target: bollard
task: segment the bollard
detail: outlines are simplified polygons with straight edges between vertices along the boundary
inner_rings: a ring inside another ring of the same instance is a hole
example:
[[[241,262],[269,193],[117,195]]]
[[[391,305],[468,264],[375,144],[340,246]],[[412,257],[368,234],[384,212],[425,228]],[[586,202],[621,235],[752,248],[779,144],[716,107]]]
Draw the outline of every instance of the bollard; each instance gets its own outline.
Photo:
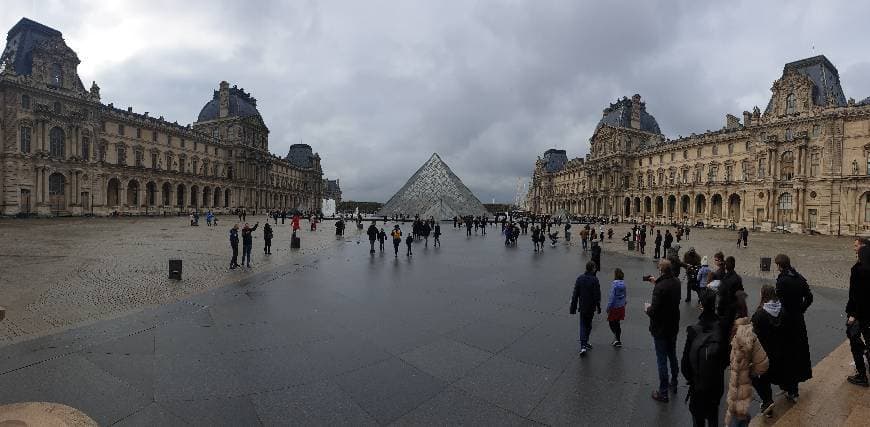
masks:
[[[760,271],[765,272],[769,272],[771,268],[771,258],[769,257],[761,257],[760,260]]]
[[[295,235],[291,237],[291,249],[300,249],[301,247],[301,238],[297,237]]]
[[[169,259],[169,279],[174,280],[182,280],[182,260],[178,259]]]
[[[0,321],[2,321],[5,317],[5,311],[6,311],[4,307],[0,306]]]

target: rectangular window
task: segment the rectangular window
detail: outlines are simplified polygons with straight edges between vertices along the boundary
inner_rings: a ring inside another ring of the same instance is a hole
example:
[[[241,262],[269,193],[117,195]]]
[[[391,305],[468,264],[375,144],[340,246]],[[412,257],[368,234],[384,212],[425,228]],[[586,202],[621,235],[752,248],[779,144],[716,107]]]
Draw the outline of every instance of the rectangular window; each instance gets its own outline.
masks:
[[[165,156],[165,169],[168,170],[172,170],[172,154],[170,153],[166,153]]]
[[[688,177],[689,171],[687,170],[683,170],[682,173],[682,181],[683,183],[687,183],[689,182],[689,178]]]
[[[156,153],[152,153],[151,156],[151,168],[153,169],[157,169],[158,163],[158,154]]]
[[[699,158],[702,156],[702,148],[700,147],[698,147],[696,151],[696,157]]]
[[[125,128],[123,124],[118,124],[118,135],[124,136],[123,135],[125,134]]]
[[[729,154],[733,154],[734,152],[734,145],[733,143],[729,143],[728,146],[728,152]]]
[[[820,126],[818,125],[814,125],[812,129],[812,136],[814,137],[818,137],[820,134]]]
[[[750,151],[750,142],[747,140],[745,143],[745,149],[747,152]]]
[[[675,161],[675,153],[673,152],[671,152],[670,159],[671,161]]]
[[[134,156],[135,154],[135,166],[138,167],[143,167],[144,165],[144,152],[140,150],[136,150]]]
[[[107,148],[105,144],[101,144],[98,149],[99,161],[104,162],[106,161]]]
[[[153,130],[151,134],[152,136],[152,141],[157,142],[158,138],[158,132],[155,130]]]
[[[637,188],[639,189],[643,187],[643,179],[641,175],[640,174],[637,178]]]
[[[31,149],[31,127],[20,127],[20,149],[22,153],[30,153]]]
[[[125,165],[127,164],[126,157],[126,150],[124,146],[118,146],[117,149],[117,164],[120,165]]]
[[[141,128],[137,128],[136,131],[136,138],[141,138]]]
[[[89,138],[87,137],[83,137],[82,140],[82,158],[85,160],[89,160],[90,156],[90,145]]]
[[[26,95],[22,95],[21,100],[22,109],[30,109],[31,105],[30,98],[30,96]]]
[[[194,174],[197,174],[198,166],[198,162],[195,158],[193,161],[192,159],[192,171],[190,171]]]
[[[180,141],[180,146],[181,148],[185,148],[185,140],[182,138]]]
[[[727,165],[725,169],[725,180],[726,182],[730,182],[732,180],[732,176],[733,166],[729,165]]]
[[[818,177],[819,175],[820,163],[820,154],[818,153],[815,153],[811,154],[811,159],[810,176],[813,177]]]
[[[102,122],[101,123],[101,130],[104,132],[106,132],[106,122],[104,121]]]
[[[712,147],[712,155],[718,155],[718,146],[717,144],[713,144]]]

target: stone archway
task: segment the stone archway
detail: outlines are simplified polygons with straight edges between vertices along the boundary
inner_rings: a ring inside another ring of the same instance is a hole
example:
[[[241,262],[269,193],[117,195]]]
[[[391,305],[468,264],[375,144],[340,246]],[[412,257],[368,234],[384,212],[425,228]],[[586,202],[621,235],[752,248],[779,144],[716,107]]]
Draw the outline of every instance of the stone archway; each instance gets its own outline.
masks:
[[[139,182],[134,179],[129,181],[127,186],[126,203],[127,207],[134,207],[138,206],[139,198]]]
[[[689,195],[683,195],[681,198],[681,207],[680,211],[682,217],[686,217],[690,215],[690,205],[691,199]]]
[[[722,196],[718,193],[712,195],[711,200],[711,216],[715,218],[723,218],[723,203]]]
[[[194,209],[198,209],[199,207],[199,188],[197,185],[193,185],[190,189],[190,193],[189,206],[193,207]]]
[[[107,206],[111,207],[115,207],[120,205],[120,181],[116,178],[111,178],[107,184],[106,197],[106,201]]]
[[[706,212],[706,197],[702,194],[697,194],[695,202],[695,214],[703,217]]]
[[[728,214],[730,219],[736,223],[738,223],[741,219],[741,199],[738,194],[734,193],[729,196],[728,205]]]
[[[165,206],[171,206],[171,196],[172,186],[169,182],[165,182],[162,186],[162,205]]]
[[[624,208],[623,217],[627,217],[631,216],[631,199],[627,197],[624,200]]]
[[[66,183],[66,177],[57,171],[49,176],[49,203],[52,211],[58,212],[66,209],[66,195],[65,191]]]
[[[672,219],[674,216],[676,212],[676,202],[677,204],[676,196],[673,195],[669,195],[667,201],[667,210],[668,216]]]
[[[155,206],[157,202],[156,196],[157,186],[153,181],[149,181],[146,185],[146,199],[144,204],[148,206]]]
[[[655,213],[656,217],[663,216],[664,206],[664,200],[662,196],[656,196],[655,203]]]
[[[185,206],[185,192],[186,188],[184,184],[178,184],[177,188],[176,189],[176,206],[180,208],[184,208]]]
[[[652,200],[650,196],[646,196],[644,199],[644,215],[647,216],[651,214],[652,212]]]

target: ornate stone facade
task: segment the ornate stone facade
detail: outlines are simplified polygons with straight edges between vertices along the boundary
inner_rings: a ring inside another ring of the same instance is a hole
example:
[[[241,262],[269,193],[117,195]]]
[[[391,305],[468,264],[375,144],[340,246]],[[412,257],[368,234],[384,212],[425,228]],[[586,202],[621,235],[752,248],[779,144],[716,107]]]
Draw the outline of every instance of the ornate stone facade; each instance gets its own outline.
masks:
[[[528,197],[529,208],[534,213],[596,215],[661,222],[682,222],[757,227],[763,230],[785,229],[795,232],[816,232],[826,234],[870,234],[870,98],[857,102],[845,99],[836,69],[823,55],[785,64],[781,78],[774,82],[769,103],[763,114],[758,108],[743,112],[743,121],[729,114],[722,129],[672,140],[664,137],[638,94],[621,100],[607,108],[590,141],[589,154],[584,158],[575,158],[560,167],[551,150],[536,162]]]
[[[223,82],[192,125],[183,126],[146,113],[140,114],[101,103],[99,87],[95,83],[86,91],[77,73],[78,57],[66,44],[60,32],[25,18],[10,30],[0,64],[0,142],[0,214],[79,215],[87,214],[106,215],[115,212],[132,214],[188,212],[192,210],[281,209],[319,210],[322,190],[322,171],[318,154],[311,154],[301,162],[272,155],[268,149],[269,131],[256,108],[256,100],[243,90]]]

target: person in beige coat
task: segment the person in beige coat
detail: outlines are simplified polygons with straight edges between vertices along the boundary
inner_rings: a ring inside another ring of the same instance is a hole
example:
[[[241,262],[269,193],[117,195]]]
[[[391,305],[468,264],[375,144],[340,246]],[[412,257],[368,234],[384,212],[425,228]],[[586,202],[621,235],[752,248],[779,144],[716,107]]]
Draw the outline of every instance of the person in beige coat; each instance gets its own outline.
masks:
[[[769,367],[769,362],[765,351],[753,330],[753,326],[749,317],[746,302],[747,294],[741,290],[737,294],[737,315],[732,332],[730,360],[730,370],[726,401],[725,426],[732,426],[731,421],[734,417],[736,426],[748,426],[751,418],[749,414],[749,407],[752,401],[753,393],[752,377],[757,377],[763,375]]]

